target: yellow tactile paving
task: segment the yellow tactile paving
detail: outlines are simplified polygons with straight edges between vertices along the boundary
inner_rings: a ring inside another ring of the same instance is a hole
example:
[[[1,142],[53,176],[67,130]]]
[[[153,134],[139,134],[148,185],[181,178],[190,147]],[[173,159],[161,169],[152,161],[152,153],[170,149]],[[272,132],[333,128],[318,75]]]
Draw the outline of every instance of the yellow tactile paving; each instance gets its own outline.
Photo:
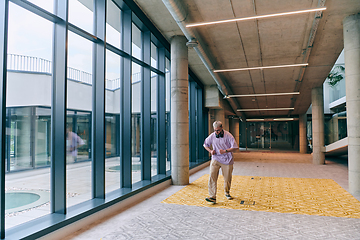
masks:
[[[165,203],[221,208],[246,210],[253,211],[259,211],[300,214],[326,216],[353,218],[360,218],[360,202],[331,179],[297,178],[267,177],[233,176],[231,195],[235,198],[232,200],[227,200],[224,195],[223,190],[223,178],[219,175],[217,203],[213,206],[204,200],[208,195],[208,175],[205,175],[163,201]]]

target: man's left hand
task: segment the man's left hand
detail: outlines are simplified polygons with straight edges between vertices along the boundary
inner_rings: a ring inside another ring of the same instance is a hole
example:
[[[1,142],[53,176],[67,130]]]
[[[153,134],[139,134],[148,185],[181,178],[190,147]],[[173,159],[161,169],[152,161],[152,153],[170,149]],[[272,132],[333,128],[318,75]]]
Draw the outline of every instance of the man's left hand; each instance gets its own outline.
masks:
[[[220,154],[224,154],[228,152],[227,151],[222,149],[219,150]]]

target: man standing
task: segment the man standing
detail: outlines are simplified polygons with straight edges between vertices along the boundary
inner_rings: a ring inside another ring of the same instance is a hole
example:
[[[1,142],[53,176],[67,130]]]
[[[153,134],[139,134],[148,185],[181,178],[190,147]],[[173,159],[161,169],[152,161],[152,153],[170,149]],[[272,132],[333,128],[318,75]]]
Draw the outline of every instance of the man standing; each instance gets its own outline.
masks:
[[[234,161],[232,152],[238,149],[238,146],[233,135],[224,129],[223,131],[222,122],[216,120],[213,124],[214,132],[212,133],[206,138],[203,146],[212,156],[210,167],[210,176],[208,185],[209,195],[205,200],[211,203],[216,203],[217,181],[220,167],[222,170],[224,181],[224,185],[225,195],[227,199],[231,200],[230,190],[232,177],[233,165]],[[212,149],[209,147],[212,146]]]

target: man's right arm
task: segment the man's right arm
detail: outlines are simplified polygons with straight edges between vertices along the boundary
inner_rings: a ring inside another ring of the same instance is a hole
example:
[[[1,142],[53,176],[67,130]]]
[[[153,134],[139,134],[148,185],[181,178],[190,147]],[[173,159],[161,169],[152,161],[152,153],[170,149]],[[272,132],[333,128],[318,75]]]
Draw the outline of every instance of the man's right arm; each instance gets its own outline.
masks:
[[[209,137],[206,138],[204,142],[203,146],[211,155],[215,155],[216,154],[215,150],[210,149],[211,144],[212,145]]]
[[[213,150],[208,147],[204,146],[204,147],[211,155],[215,155],[216,151],[215,153],[215,150]]]

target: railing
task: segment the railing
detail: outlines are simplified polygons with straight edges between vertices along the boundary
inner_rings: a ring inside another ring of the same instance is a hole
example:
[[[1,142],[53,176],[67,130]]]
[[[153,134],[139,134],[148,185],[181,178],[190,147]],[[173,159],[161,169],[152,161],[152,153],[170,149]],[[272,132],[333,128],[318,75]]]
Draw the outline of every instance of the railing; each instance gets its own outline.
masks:
[[[52,69],[51,64],[52,66],[51,61],[40,58],[28,56],[19,55],[15,54],[8,54],[7,63],[7,68],[8,70],[21,71],[33,72],[46,73],[51,74]]]
[[[28,56],[13,54],[8,54],[7,65],[7,69],[13,71],[32,72],[41,73],[52,74],[52,63],[51,61],[40,58]],[[92,85],[92,75],[93,74],[69,67],[67,69],[67,78],[71,80]],[[120,88],[120,78],[115,79],[106,79],[105,84],[105,88],[109,90],[115,90]],[[141,73],[139,72],[132,75],[132,82],[133,84],[141,81]],[[155,75],[151,77],[156,77],[156,75]]]
[[[92,74],[76,69],[69,67],[67,69],[67,77],[68,79],[77,81],[89,84],[91,85],[92,83]]]
[[[106,79],[105,86],[105,88],[113,90],[120,88],[120,78],[116,78],[118,79],[109,80],[111,79]]]

